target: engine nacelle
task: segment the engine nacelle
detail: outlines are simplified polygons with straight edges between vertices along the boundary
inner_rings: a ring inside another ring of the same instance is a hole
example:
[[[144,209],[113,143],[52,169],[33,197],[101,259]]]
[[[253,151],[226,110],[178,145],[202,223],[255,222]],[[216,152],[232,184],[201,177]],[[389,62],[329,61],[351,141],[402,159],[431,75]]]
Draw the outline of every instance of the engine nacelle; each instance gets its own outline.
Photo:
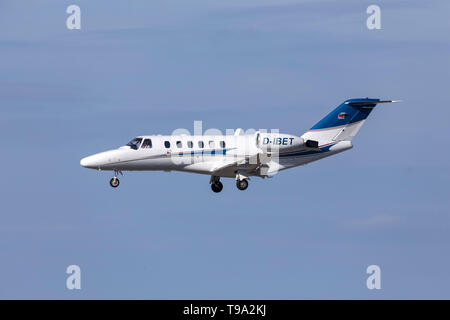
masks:
[[[314,149],[318,148],[318,142],[313,140],[306,140],[306,142],[303,138],[296,136],[287,134],[273,133],[268,133],[266,134],[261,134],[260,138],[259,147],[266,153],[270,153],[277,152],[281,153],[308,149]]]

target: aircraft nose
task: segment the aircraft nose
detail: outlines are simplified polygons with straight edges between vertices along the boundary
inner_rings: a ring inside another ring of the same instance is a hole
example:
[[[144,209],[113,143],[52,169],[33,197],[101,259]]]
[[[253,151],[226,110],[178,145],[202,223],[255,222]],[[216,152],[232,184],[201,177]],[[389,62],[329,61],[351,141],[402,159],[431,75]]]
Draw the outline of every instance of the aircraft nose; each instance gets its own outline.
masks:
[[[89,157],[85,157],[80,160],[80,165],[86,168],[91,168],[95,167],[95,162],[94,156],[87,156]]]
[[[119,160],[117,156],[117,150],[110,150],[112,151],[107,151],[95,154],[81,159],[80,161],[80,165],[86,168],[95,169],[107,169],[110,164],[115,162]]]

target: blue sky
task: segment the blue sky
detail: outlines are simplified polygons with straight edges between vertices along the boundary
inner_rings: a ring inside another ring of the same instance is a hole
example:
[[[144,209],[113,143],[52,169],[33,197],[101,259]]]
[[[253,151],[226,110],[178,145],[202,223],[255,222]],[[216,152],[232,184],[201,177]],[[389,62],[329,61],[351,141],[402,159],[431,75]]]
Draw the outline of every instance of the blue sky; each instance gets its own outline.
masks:
[[[277,299],[327,298],[450,298],[450,259],[449,164],[448,85],[450,78],[449,1],[276,1],[272,0],[210,1],[11,1],[0,1],[0,137],[2,148],[1,218],[0,229],[0,298],[80,298],[211,299],[220,298]],[[355,139],[353,150],[303,167],[280,173],[271,180],[252,179],[247,192],[236,190],[233,180],[224,180],[224,191],[219,195],[211,193],[207,176],[178,173],[126,173],[117,191],[109,187],[110,172],[100,173],[80,167],[79,158],[121,145],[137,134],[169,133],[178,128],[192,129],[194,120],[202,120],[205,128],[276,128],[299,136],[344,99],[365,97],[402,99],[402,104],[378,106]],[[67,265],[78,264],[82,272],[82,290],[68,291],[65,286]],[[78,4],[82,12],[82,30],[68,30],[65,25],[67,5]],[[377,3],[382,9],[382,30],[366,29],[366,7]],[[373,264],[382,267],[382,290],[366,289],[366,267]]]

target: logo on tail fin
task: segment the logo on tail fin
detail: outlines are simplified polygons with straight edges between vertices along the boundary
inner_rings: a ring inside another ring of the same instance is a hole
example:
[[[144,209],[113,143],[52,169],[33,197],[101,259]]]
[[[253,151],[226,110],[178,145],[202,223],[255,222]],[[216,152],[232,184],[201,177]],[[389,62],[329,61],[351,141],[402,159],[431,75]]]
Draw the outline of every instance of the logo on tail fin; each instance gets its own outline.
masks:
[[[348,114],[344,112],[342,112],[338,114],[338,119],[345,119]]]

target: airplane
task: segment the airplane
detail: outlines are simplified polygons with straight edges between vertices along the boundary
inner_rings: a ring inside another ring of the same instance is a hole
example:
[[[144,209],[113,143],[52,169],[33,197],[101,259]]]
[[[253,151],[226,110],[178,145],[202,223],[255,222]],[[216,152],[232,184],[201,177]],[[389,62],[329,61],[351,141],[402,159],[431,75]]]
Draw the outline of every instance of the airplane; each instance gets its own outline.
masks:
[[[133,138],[129,143],[116,149],[95,154],[81,159],[80,165],[90,169],[114,171],[114,175],[110,182],[111,187],[115,188],[119,186],[118,174],[123,175],[122,171],[179,171],[209,175],[212,192],[221,192],[223,188],[220,178],[235,178],[237,189],[246,190],[248,186],[248,180],[254,176],[263,178],[271,177],[280,171],[292,168],[325,158],[353,148],[352,140],[360,129],[371,112],[377,104],[399,102],[395,100],[386,100],[363,98],[347,99],[307,131],[300,136],[260,130],[250,134],[242,134],[239,129],[232,135],[146,135]]]

